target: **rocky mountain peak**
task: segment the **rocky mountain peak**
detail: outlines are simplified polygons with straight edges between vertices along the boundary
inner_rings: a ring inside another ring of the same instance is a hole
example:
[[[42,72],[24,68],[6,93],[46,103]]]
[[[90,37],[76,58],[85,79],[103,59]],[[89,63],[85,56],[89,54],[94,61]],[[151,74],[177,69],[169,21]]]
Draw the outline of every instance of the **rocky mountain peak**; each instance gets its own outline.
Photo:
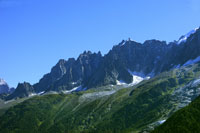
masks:
[[[119,44],[114,46],[106,55],[102,56],[100,52],[96,53],[92,53],[91,51],[84,51],[77,59],[71,58],[67,60],[61,59],[51,70],[51,72],[43,76],[38,83],[33,86],[37,93],[44,91],[55,91],[72,90],[75,88],[82,86],[86,88],[91,88],[99,86],[110,85],[116,85],[118,81],[122,81],[129,84],[134,82],[133,74],[143,75],[143,77],[152,77],[158,74],[181,66],[188,61],[196,59],[200,54],[200,38],[199,29],[195,29],[195,33],[194,31],[186,35],[188,37],[186,41],[180,42],[184,45],[178,45],[174,42],[167,44],[166,41],[161,41],[154,39],[145,41],[144,43],[139,43],[130,39],[126,40],[122,40]],[[28,85],[26,85],[27,88],[32,88]]]
[[[167,45],[166,41],[162,41],[154,39],[150,40],[146,40],[143,44],[144,45]]]
[[[0,85],[7,85],[7,83],[5,82],[6,81],[0,78]]]
[[[66,60],[64,59],[60,59],[58,62],[59,65],[65,64],[66,62]]]
[[[97,53],[93,53],[90,51],[85,51],[81,54],[80,54],[77,60],[84,58],[86,58],[94,54],[95,54]]]
[[[24,83],[19,83],[17,87],[18,88],[32,88],[31,84],[27,82],[22,82]]]
[[[14,90],[14,88],[10,88],[6,81],[5,80],[0,78],[0,94],[9,94],[13,92]]]
[[[19,83],[17,87],[14,92],[7,97],[6,100],[10,100],[14,98],[19,98],[26,97],[35,92],[34,88],[33,87],[30,83],[26,82],[22,83]]]

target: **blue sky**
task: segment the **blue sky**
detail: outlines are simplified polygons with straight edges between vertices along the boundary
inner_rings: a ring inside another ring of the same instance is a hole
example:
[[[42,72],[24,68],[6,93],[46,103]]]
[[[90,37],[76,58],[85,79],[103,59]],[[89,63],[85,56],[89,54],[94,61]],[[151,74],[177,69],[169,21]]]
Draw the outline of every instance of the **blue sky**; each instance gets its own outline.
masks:
[[[5,79],[10,85],[16,87],[17,83],[20,82],[27,81],[33,84],[37,82],[44,74],[49,72],[52,66],[56,64],[59,59],[67,59],[70,57],[76,57],[85,50],[90,50],[94,52],[100,51],[104,54],[108,52],[112,47],[114,45],[118,44],[123,39],[128,39],[129,37],[138,42],[144,42],[145,40],[152,39],[166,40],[168,42],[178,39],[181,35],[186,33],[195,28],[200,26],[200,0],[168,0],[164,1],[158,0],[0,0],[0,48],[1,54],[0,73],[0,77]]]

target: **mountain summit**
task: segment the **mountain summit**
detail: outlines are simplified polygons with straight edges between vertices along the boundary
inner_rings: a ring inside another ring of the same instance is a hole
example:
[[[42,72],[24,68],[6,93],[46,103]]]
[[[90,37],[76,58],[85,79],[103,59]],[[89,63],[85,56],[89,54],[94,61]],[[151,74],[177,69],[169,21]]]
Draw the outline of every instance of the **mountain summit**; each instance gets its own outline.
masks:
[[[6,81],[0,78],[0,94],[9,94],[13,92],[14,90],[14,88],[10,88],[8,84],[7,85]]]

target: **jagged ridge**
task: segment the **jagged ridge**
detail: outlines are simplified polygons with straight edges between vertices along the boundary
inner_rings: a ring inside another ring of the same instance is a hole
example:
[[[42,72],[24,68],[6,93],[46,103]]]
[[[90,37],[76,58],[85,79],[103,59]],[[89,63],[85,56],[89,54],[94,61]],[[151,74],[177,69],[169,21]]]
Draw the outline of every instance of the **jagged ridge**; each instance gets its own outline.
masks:
[[[162,72],[184,65],[187,61],[192,60],[200,56],[200,29],[196,29],[198,30],[186,38],[188,39],[180,44],[177,42],[172,42],[168,44],[164,41],[152,40],[145,41],[143,44],[135,42],[130,40],[126,41],[122,41],[119,45],[114,46],[105,56],[102,56],[100,52],[98,53],[85,52],[79,56],[77,60],[71,57],[69,60],[61,60],[52,68],[51,72],[45,75],[37,84],[33,85],[34,91],[38,93],[44,91],[57,91],[70,90],[74,88],[87,88],[87,89],[111,84],[116,85],[118,80],[127,83],[133,82],[133,78],[130,72],[136,72],[142,75],[148,76],[152,77]]]

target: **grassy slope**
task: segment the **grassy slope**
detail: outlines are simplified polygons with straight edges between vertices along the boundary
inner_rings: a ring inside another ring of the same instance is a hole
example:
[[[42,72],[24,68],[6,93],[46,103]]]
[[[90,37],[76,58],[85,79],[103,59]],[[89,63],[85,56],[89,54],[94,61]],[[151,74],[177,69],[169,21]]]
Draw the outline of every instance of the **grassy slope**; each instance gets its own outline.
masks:
[[[198,133],[200,130],[200,97],[199,97],[193,101],[189,106],[185,107],[182,109],[173,114],[164,124],[155,129],[152,133]]]
[[[63,99],[63,97],[59,95],[47,95],[49,96],[39,97],[35,97],[24,102],[14,107],[12,107],[1,117],[0,128],[2,133],[5,132],[26,132],[24,133],[31,132],[36,132],[38,131],[38,127],[45,123],[46,122],[50,122],[49,119],[55,113],[57,109],[56,106],[60,106],[59,105]]]
[[[35,97],[9,109],[0,119],[0,132],[3,133],[11,132],[9,133],[38,132],[48,133],[63,132],[122,132],[140,131],[148,125],[162,118],[167,118],[170,114],[174,112],[177,105],[171,102],[173,92],[175,88],[183,86],[196,77],[200,75],[199,71],[193,72],[195,70],[199,69],[198,65],[194,66],[194,67],[181,70],[182,71],[176,70],[167,73],[163,73],[152,79],[144,82],[135,87],[123,89],[111,95],[98,98],[85,98],[84,95],[93,93],[98,90],[89,90],[85,92],[81,92],[67,95],[48,95],[40,97]]]
[[[20,99],[8,101],[6,102],[0,99],[0,116],[2,116],[6,111],[7,110],[11,107],[12,107],[28,99],[29,98],[22,98]]]

